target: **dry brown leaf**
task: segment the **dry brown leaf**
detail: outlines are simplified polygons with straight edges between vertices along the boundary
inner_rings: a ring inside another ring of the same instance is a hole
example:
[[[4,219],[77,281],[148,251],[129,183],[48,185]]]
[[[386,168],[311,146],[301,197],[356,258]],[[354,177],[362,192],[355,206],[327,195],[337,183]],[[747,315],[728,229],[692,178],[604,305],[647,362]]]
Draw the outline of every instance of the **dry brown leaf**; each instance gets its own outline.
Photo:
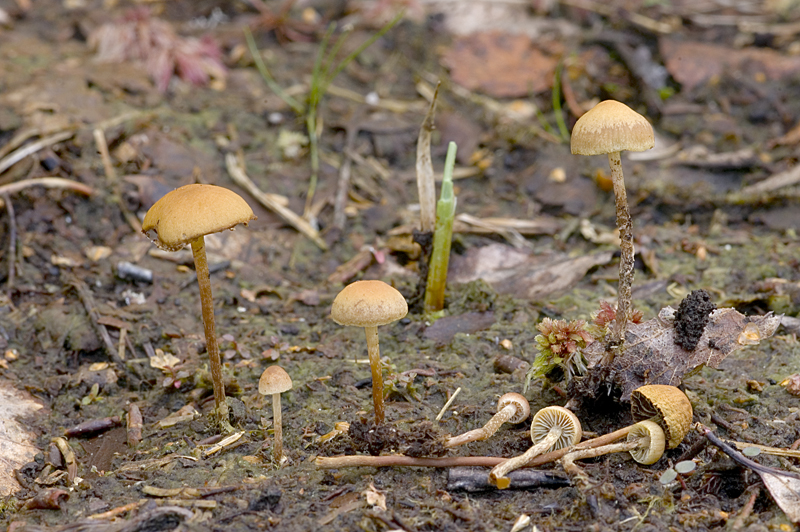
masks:
[[[647,384],[662,384],[678,386],[686,375],[705,365],[715,369],[732,352],[748,345],[754,345],[773,335],[780,323],[781,317],[771,313],[763,316],[748,317],[731,308],[723,308],[713,311],[696,347],[691,352],[675,344],[676,332],[673,325],[676,310],[671,307],[664,307],[656,318],[638,324],[629,322],[624,352],[616,356],[609,367],[601,367],[602,360],[606,352],[604,342],[593,342],[584,351],[590,375],[608,371],[614,384],[622,390],[621,401],[629,401],[632,390]]]
[[[451,48],[446,51],[442,59],[445,66],[451,69],[452,80],[468,89],[480,91],[497,98],[514,97],[523,97],[548,90],[551,86],[553,79],[558,57],[543,52],[535,46],[531,38],[523,34],[514,35],[497,32],[486,32],[473,34],[456,39]]]

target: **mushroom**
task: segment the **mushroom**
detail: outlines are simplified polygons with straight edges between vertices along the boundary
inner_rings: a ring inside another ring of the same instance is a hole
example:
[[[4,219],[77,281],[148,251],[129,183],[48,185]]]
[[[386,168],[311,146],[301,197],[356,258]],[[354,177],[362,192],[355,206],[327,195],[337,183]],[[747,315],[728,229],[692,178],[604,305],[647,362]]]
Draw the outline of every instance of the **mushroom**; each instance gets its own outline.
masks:
[[[530,416],[530,408],[529,403],[523,395],[511,392],[501,396],[498,402],[497,412],[483,427],[466,432],[458,436],[450,438],[444,444],[445,447],[453,447],[475,441],[481,441],[490,438],[499,428],[502,424],[507,422],[514,424],[520,423]]]
[[[273,449],[273,457],[276,463],[280,464],[283,455],[282,432],[281,393],[292,389],[292,380],[286,371],[278,365],[273,365],[265,369],[260,378],[258,389],[259,393],[263,395],[272,395],[273,421],[274,432]]]
[[[605,100],[579,118],[573,129],[571,139],[571,150],[572,154],[589,155],[607,154],[611,170],[613,186],[616,200],[616,214],[621,243],[621,252],[617,311],[614,329],[610,339],[612,344],[621,347],[624,342],[625,331],[631,312],[631,289],[634,273],[634,250],[630,216],[623,176],[620,154],[621,150],[643,151],[654,147],[654,135],[653,128],[645,118],[622,103],[612,100]]]
[[[655,422],[647,420],[638,422],[631,427],[625,442],[615,443],[590,449],[575,450],[568,453],[560,459],[565,471],[574,476],[585,477],[583,470],[574,464],[575,460],[590,458],[612,453],[628,451],[636,462],[646,465],[655,464],[662,456],[665,449],[666,439],[664,430]]]
[[[673,449],[681,443],[691,427],[693,412],[691,404],[687,396],[678,387],[667,385],[645,385],[633,390],[631,397],[631,411],[634,421],[650,420],[658,423],[664,431],[666,436],[668,449]]]
[[[406,300],[396,289],[381,281],[371,280],[369,281],[357,281],[345,287],[336,297],[332,305],[331,316],[337,324],[364,327],[372,376],[372,391],[376,425],[384,421],[383,383],[377,327],[393,322],[406,316],[408,309]]]
[[[546,452],[560,449],[574,445],[580,441],[582,434],[582,428],[579,420],[573,412],[561,406],[551,406],[539,410],[534,416],[530,428],[531,439],[534,445],[521,455],[509,459],[494,467],[489,474],[489,482],[501,489],[509,488],[510,482],[507,476],[510,472],[525,466],[538,456]]]
[[[227,189],[212,185],[190,184],[171,191],[158,200],[148,211],[142,223],[142,232],[161,249],[169,251],[178,251],[188,243],[192,249],[199,288],[204,329],[212,379],[216,413],[222,429],[229,432],[233,430],[230,424],[223,382],[218,343],[216,339],[212,293],[204,240],[205,235],[233,228],[240,223],[247,225],[250,221],[256,219],[251,208],[239,195]]]

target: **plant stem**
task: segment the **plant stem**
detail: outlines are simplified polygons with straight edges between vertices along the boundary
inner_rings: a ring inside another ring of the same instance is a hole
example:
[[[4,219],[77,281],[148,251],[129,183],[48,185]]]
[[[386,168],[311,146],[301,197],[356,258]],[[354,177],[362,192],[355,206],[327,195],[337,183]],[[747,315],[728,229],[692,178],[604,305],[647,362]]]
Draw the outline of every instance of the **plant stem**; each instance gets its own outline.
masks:
[[[384,410],[382,369],[380,359],[379,338],[378,340],[377,326],[366,326],[365,330],[372,377],[372,391],[375,414],[375,423],[380,424],[384,422],[385,413]]]
[[[445,165],[440,199],[437,204],[437,215],[433,243],[433,250],[431,256],[424,302],[424,308],[426,313],[442,310],[444,305],[444,293],[446,282],[452,238],[454,216],[457,200],[453,192],[452,176],[457,148],[455,142],[450,142],[448,149]]]
[[[219,348],[216,338],[213,301],[207,260],[204,243],[204,237],[200,236],[191,243],[200,295],[202,313],[207,350],[209,356],[212,381],[215,403],[215,410],[220,427],[226,432],[232,432],[233,429],[229,421],[228,407],[226,402]]]
[[[248,47],[255,64],[258,70],[268,87],[298,115],[302,115],[304,111],[303,106],[296,100],[282,89],[275,80],[267,68],[260,54],[251,32],[246,26],[244,32]]]
[[[282,434],[282,423],[281,400],[281,394],[276,392],[273,396],[273,427],[274,431],[273,442],[273,459],[279,466],[283,455]]]

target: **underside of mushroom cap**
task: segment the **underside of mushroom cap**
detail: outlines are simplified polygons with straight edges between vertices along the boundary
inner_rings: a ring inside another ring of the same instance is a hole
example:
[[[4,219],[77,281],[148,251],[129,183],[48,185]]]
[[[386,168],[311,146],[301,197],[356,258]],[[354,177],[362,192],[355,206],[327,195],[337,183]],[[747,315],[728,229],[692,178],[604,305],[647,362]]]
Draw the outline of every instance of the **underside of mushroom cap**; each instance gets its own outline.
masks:
[[[247,202],[236,193],[225,188],[212,185],[190,184],[171,191],[160,199],[149,209],[142,223],[142,232],[160,248],[169,251],[176,251],[201,236],[230,229],[239,224],[246,224],[256,218]]]
[[[596,155],[624,151],[643,151],[654,147],[654,131],[649,122],[642,116],[624,104],[613,100],[606,100],[598,104],[579,119],[574,126],[571,137],[571,150],[572,154],[589,155]]]
[[[562,430],[561,436],[549,449],[556,450],[573,445],[579,442],[582,436],[582,430],[580,421],[572,411],[560,406],[550,406],[540,410],[533,416],[531,427],[531,439],[534,444],[545,438],[552,428],[557,427]]]

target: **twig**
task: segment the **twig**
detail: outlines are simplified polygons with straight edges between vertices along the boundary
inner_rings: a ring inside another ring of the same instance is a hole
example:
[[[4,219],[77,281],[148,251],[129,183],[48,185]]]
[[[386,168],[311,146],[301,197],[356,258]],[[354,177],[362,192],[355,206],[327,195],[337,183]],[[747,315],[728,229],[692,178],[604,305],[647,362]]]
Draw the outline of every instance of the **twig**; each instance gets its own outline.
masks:
[[[120,360],[118,351],[105,326],[98,322],[99,318],[99,313],[97,312],[93,297],[87,285],[83,281],[71,275],[68,280],[68,284],[74,287],[78,294],[89,316],[96,331],[103,341],[109,358],[120,365],[120,367],[124,367],[123,361]]]
[[[68,131],[63,131],[45,138],[39,140],[24,147],[17,149],[0,161],[0,173],[2,173],[15,164],[26,157],[44,148],[70,138],[75,135],[75,131],[70,130]]]
[[[8,257],[7,294],[8,301],[13,303],[12,295],[15,277],[16,247],[17,233],[17,228],[14,208],[8,193],[4,193],[2,196],[5,203],[9,218],[9,246]]]
[[[673,33],[674,28],[669,24],[658,21],[640,14],[617,8],[611,5],[601,3],[588,0],[560,0],[561,4],[594,12],[606,17],[620,17],[643,29],[650,31],[654,33],[667,35]]]
[[[451,405],[454,401],[456,397],[461,391],[461,387],[458,387],[455,391],[446,402],[438,414],[435,419],[437,422],[441,420],[444,415],[446,411]]]
[[[346,220],[345,210],[350,184],[350,179],[352,168],[352,157],[349,155],[355,143],[359,129],[358,125],[354,120],[345,126],[346,136],[345,145],[343,151],[343,160],[339,169],[339,177],[334,204],[333,226],[340,231],[344,229]]]
[[[328,249],[327,245],[321,238],[316,230],[306,221],[286,207],[276,202],[272,196],[261,191],[245,172],[243,167],[239,162],[234,154],[230,153],[226,155],[226,167],[231,177],[237,184],[245,189],[258,201],[263,205],[277,214],[282,218],[290,225],[312,240],[317,246],[324,250]]]
[[[94,194],[94,189],[79,182],[57,177],[42,177],[20,181],[0,186],[0,195],[8,194],[11,195],[33,186],[43,186],[46,188],[57,188],[68,189],[89,196]]]
[[[93,134],[98,151],[100,154],[106,177],[108,187],[112,192],[112,200],[116,203],[130,227],[137,235],[141,230],[141,225],[138,219],[127,208],[122,200],[119,186],[119,182],[111,160],[107,143],[103,129],[98,127],[93,130]]]
[[[433,233],[436,217],[436,206],[434,176],[430,148],[432,132],[435,128],[435,114],[438,98],[439,90],[441,83],[439,82],[436,86],[430,106],[419,132],[416,150],[416,172],[420,209],[420,231],[428,233]]]

